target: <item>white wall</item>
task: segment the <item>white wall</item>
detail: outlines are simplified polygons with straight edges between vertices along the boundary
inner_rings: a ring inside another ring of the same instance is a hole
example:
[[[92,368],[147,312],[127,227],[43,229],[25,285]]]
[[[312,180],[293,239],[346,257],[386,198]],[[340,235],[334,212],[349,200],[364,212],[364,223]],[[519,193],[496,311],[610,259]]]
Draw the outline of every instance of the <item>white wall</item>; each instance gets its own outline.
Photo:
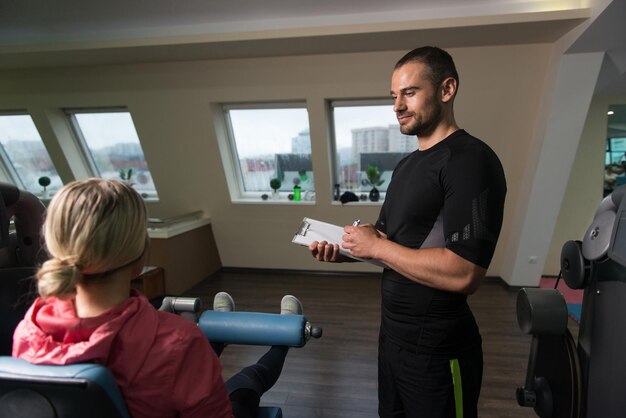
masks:
[[[550,100],[545,116],[547,120],[545,131],[538,131],[530,161],[537,164],[535,170],[527,170],[525,174],[530,187],[518,201],[517,213],[523,214],[523,220],[518,226],[517,233],[518,241],[509,243],[507,270],[502,277],[511,285],[522,286],[529,285],[538,286],[550,246],[556,222],[563,200],[583,129],[584,124],[603,59],[604,53],[565,55],[560,61],[553,94],[547,96]]]

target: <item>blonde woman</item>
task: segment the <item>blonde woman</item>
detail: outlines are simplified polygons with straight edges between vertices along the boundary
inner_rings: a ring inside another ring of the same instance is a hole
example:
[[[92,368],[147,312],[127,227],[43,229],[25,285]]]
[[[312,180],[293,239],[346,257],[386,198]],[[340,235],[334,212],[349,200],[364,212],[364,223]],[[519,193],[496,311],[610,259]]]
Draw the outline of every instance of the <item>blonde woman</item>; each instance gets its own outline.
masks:
[[[273,347],[255,364],[244,369],[225,384],[221,376],[221,363],[204,335],[193,322],[170,313],[157,311],[141,293],[131,289],[130,282],[142,272],[148,253],[147,216],[143,200],[130,186],[115,180],[89,179],[70,183],[60,190],[50,202],[44,226],[44,235],[50,259],[43,264],[37,274],[39,297],[30,308],[14,333],[13,356],[38,364],[100,363],[111,369],[133,417],[255,417],[261,395],[273,385],[279,377],[287,351],[286,347]],[[283,313],[301,313],[301,305],[295,297],[287,296],[283,300]],[[232,298],[221,292],[220,309],[228,310],[233,308]]]

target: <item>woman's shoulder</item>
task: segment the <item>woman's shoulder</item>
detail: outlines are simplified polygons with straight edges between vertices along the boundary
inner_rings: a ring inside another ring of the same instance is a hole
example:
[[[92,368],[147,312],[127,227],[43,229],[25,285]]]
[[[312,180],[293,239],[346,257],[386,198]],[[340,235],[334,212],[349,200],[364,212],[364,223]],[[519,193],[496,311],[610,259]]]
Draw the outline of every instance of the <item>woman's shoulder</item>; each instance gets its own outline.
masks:
[[[184,338],[192,339],[199,338],[206,338],[195,322],[191,321],[191,320],[175,314],[167,312],[157,311],[159,322],[158,330],[159,334],[172,334]]]

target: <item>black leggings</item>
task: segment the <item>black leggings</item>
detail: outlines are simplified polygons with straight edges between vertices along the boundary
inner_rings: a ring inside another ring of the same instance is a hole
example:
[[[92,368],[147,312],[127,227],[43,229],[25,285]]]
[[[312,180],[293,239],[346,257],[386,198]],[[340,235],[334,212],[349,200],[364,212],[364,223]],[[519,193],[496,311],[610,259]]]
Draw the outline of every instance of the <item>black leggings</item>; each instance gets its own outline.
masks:
[[[235,418],[256,418],[261,396],[275,384],[281,374],[284,362],[289,348],[285,346],[272,346],[255,364],[246,367],[226,381],[226,386],[231,402]],[[218,357],[224,349],[224,344],[214,343],[211,344]]]

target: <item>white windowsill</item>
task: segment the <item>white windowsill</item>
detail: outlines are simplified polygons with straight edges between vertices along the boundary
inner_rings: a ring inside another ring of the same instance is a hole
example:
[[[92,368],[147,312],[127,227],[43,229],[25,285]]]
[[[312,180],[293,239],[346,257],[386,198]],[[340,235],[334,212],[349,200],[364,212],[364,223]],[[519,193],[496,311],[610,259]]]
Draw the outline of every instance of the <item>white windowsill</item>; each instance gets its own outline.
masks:
[[[158,226],[154,223],[150,223],[148,229],[149,238],[162,239],[167,239],[204,226],[211,224],[211,218],[201,217],[198,218],[186,219],[170,223],[166,223],[162,226]]]
[[[286,197],[278,199],[273,199],[269,198],[265,200],[256,197],[254,198],[243,198],[231,199],[232,204],[251,204],[274,205],[283,205],[296,206],[301,205],[308,206],[312,206],[316,204],[316,200],[304,200],[296,201],[290,200]]]
[[[374,202],[367,200],[369,201],[348,202],[344,204],[343,204],[339,201],[332,201],[331,204],[333,206],[382,206],[383,202],[385,201],[381,199],[380,201]]]

